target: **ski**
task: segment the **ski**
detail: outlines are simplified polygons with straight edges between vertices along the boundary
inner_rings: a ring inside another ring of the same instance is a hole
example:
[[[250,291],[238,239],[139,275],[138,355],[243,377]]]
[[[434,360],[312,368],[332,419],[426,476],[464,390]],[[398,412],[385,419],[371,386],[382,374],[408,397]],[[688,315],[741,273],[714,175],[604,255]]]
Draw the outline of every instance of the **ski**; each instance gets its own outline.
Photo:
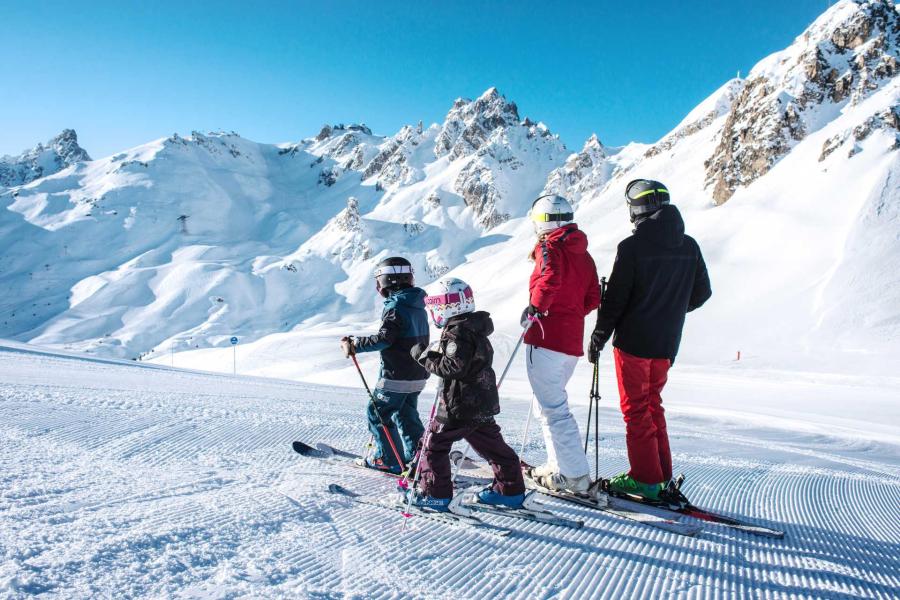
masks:
[[[526,474],[524,475],[526,487],[548,496],[589,508],[602,511],[613,515],[659,529],[685,536],[694,537],[702,531],[702,526],[685,523],[675,519],[664,517],[641,510],[634,510],[621,506],[610,505],[606,496],[599,500],[589,496],[551,490],[540,485]]]
[[[403,479],[403,475],[375,469],[365,466],[363,457],[357,454],[341,450],[324,443],[317,443],[315,447],[300,441],[293,441],[292,446],[293,450],[301,455],[351,466],[361,469],[371,473],[377,473],[398,480]],[[463,486],[489,483],[493,480],[465,475],[457,477],[457,482]]]
[[[526,497],[522,508],[513,508],[495,505],[484,504],[475,500],[473,492],[467,492],[467,498],[463,501],[466,507],[478,512],[526,520],[575,529],[581,529],[585,522],[560,516],[547,509],[545,505],[534,500],[537,491],[532,490],[526,493]]]
[[[617,508],[628,510],[638,510],[642,507],[651,507],[669,513],[691,517],[696,519],[752,534],[781,540],[785,535],[783,531],[763,526],[757,525],[738,519],[710,511],[690,504],[684,505],[674,505],[664,502],[656,502],[625,494],[618,494],[610,493],[610,503]]]
[[[410,506],[408,511],[405,503],[399,502],[374,500],[352,491],[337,484],[331,483],[328,487],[329,492],[347,498],[356,503],[392,510],[399,512],[408,518],[415,516],[419,516],[442,523],[476,529],[495,536],[504,537],[508,536],[512,531],[508,529],[489,524],[473,516],[451,512],[442,512],[429,510],[414,506]]]

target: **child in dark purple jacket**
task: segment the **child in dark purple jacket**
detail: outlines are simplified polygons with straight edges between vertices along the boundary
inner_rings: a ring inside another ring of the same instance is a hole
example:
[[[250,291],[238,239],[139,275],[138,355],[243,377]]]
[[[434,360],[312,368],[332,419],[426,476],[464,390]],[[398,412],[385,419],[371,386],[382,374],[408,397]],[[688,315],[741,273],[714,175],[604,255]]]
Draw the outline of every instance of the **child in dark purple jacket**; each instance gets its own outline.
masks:
[[[442,330],[440,341],[431,346],[417,345],[410,353],[426,370],[442,378],[439,402],[435,416],[424,437],[424,447],[419,467],[421,488],[413,496],[414,504],[438,510],[447,510],[453,494],[449,453],[454,442],[465,439],[476,452],[489,462],[494,472],[494,484],[478,493],[478,501],[516,507],[522,506],[525,489],[518,455],[504,440],[493,417],[500,412],[496,377],[492,368],[493,350],[488,338],[494,329],[488,312],[476,311],[471,287],[459,279],[449,278],[439,282],[440,293],[425,298],[426,305],[436,326]]]

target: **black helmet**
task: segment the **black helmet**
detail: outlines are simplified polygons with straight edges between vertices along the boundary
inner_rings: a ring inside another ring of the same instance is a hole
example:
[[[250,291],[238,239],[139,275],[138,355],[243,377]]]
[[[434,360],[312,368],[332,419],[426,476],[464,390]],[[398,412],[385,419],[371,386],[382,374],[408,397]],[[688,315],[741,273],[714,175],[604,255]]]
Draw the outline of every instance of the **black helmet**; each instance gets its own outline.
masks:
[[[625,192],[626,199],[629,209],[631,222],[635,222],[639,217],[649,215],[659,210],[662,206],[670,203],[669,193],[665,185],[657,181],[642,179],[636,179],[627,184]]]
[[[406,259],[401,257],[388,257],[377,264],[375,271],[376,288],[383,297],[388,297],[392,291],[400,290],[411,287],[414,283],[413,269],[410,262]]]

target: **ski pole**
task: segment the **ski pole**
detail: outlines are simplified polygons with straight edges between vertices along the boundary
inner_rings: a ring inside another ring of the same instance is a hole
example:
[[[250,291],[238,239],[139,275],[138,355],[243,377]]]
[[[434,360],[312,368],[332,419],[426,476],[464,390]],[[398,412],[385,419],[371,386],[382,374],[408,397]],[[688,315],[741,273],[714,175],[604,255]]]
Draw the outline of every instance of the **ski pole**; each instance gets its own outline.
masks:
[[[594,406],[594,419],[595,463],[595,474],[599,479],[599,404],[600,400],[599,387],[599,367],[597,362],[594,366],[591,396],[591,402]]]
[[[526,334],[534,322],[539,320],[535,317],[528,315],[529,322],[523,330],[506,365],[503,370],[497,384],[497,389],[499,390],[523,341]],[[459,470],[466,459],[471,446],[468,442],[461,458],[457,464],[450,482],[455,483]]]
[[[421,475],[420,463],[422,454],[427,445],[430,441],[432,425],[434,419],[442,388],[442,379],[438,379],[438,383],[435,397],[430,414],[427,428],[417,451],[414,461],[416,473],[413,479],[412,488],[413,493],[417,488]],[[407,503],[406,512],[402,515],[407,518],[411,517],[412,493],[407,492]],[[408,472],[405,477],[398,484],[397,486],[409,491],[408,478]],[[403,529],[407,523],[404,521]]]
[[[527,442],[530,424],[531,418],[532,420],[534,398],[532,397],[529,403],[529,410],[523,434],[523,437],[519,453],[520,461],[521,463],[521,456],[523,455],[525,447]]]
[[[350,355],[362,380],[364,387],[372,403],[373,409],[377,416],[381,427],[384,434],[402,471],[406,471],[406,466],[401,457],[378,408],[374,396],[369,387],[356,357],[355,353]]]

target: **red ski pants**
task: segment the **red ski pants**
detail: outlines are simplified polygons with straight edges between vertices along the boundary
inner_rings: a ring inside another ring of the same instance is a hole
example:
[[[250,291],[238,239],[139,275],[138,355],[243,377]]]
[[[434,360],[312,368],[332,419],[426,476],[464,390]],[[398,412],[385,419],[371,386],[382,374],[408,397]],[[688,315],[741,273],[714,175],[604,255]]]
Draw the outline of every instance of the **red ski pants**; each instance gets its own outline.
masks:
[[[620,404],[626,426],[626,441],[630,466],[629,475],[638,482],[651,484],[668,481],[672,476],[672,463],[661,392],[667,380],[667,373],[672,363],[667,359],[649,359],[637,357],[615,347],[614,355],[620,398]]]

